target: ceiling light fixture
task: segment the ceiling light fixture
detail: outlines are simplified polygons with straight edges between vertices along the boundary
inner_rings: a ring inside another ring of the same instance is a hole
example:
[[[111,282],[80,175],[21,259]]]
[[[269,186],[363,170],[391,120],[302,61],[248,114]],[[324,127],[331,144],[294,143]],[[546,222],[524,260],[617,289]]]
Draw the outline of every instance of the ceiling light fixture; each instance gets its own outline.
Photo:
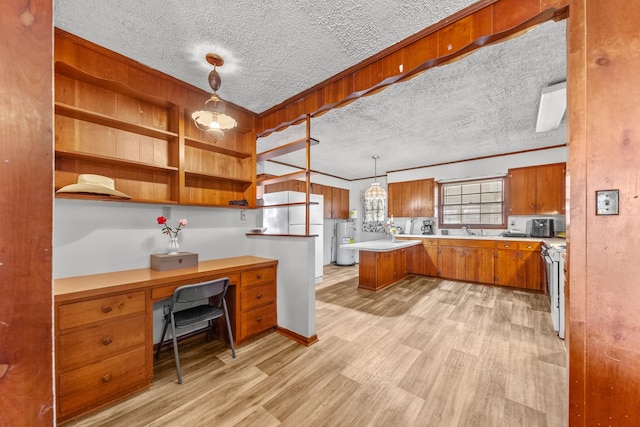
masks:
[[[374,160],[374,181],[371,185],[371,187],[366,190],[364,194],[365,199],[374,200],[385,200],[387,197],[387,193],[385,189],[381,187],[379,182],[377,180],[377,160],[380,156],[371,156]]]
[[[207,53],[206,60],[215,67],[209,74],[208,80],[213,92],[210,98],[206,101],[204,110],[197,111],[192,114],[192,118],[197,128],[205,132],[217,142],[224,138],[224,131],[234,128],[237,124],[236,120],[225,114],[226,104],[216,93],[221,85],[221,80],[220,76],[216,70],[216,66],[221,66],[225,63],[222,57],[213,53]]]

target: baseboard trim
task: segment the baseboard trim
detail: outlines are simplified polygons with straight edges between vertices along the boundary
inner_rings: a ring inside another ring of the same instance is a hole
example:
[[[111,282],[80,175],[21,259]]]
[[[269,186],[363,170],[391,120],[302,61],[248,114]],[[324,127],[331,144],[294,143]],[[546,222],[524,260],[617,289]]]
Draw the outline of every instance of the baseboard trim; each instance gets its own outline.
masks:
[[[282,327],[278,326],[275,330],[282,335],[295,341],[308,347],[318,341],[317,333],[310,337],[306,337]]]

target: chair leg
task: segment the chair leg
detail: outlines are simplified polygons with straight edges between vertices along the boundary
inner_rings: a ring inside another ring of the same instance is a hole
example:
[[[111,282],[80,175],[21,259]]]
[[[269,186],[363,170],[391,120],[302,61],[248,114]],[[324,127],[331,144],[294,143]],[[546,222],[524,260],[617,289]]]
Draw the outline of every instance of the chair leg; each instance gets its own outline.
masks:
[[[182,385],[182,380],[181,369],[179,360],[178,347],[175,326],[173,321],[171,322],[172,332],[172,337],[173,341],[174,353],[175,360],[178,379],[178,383]]]
[[[224,319],[227,329],[230,342],[230,344],[232,351],[232,358],[234,359],[236,358],[236,354],[235,350],[234,341],[232,334],[232,331],[230,325],[227,307],[226,301],[223,298],[223,306],[225,319]]]
[[[163,329],[156,353],[155,358],[158,359],[161,351],[162,346],[167,329],[169,322],[168,323],[168,318],[166,315],[165,317]]]

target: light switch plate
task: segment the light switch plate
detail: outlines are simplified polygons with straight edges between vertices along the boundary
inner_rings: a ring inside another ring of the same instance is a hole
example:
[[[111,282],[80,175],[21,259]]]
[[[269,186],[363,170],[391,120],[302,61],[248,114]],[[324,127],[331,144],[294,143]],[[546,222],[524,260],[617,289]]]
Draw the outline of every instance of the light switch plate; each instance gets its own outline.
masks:
[[[619,211],[619,190],[602,190],[600,191],[596,191],[596,215],[618,215]]]

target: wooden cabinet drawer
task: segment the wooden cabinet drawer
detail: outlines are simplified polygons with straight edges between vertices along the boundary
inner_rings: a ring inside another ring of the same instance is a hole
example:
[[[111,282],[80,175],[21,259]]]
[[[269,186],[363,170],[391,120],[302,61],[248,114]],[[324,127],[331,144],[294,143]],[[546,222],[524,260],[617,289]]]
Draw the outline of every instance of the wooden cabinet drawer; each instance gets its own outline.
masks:
[[[243,339],[249,336],[256,334],[276,325],[277,323],[277,314],[276,303],[265,306],[246,312],[241,313],[241,324],[240,339]]]
[[[541,247],[541,243],[537,242],[519,242],[518,247],[519,251],[539,251]]]
[[[423,245],[426,246],[438,246],[439,244],[439,240],[437,239],[422,239]]]
[[[450,246],[472,248],[494,248],[494,240],[484,240],[462,239],[440,239],[439,246]]]
[[[258,284],[274,281],[276,276],[276,267],[272,266],[259,269],[252,270],[241,273],[241,286],[246,287]]]
[[[275,283],[264,284],[242,289],[240,305],[243,312],[257,307],[275,302],[276,296],[276,287]]]
[[[143,346],[145,342],[145,316],[143,315],[124,320],[79,330],[73,333],[60,335],[58,339],[57,354],[57,362],[59,371],[64,371],[90,363],[96,360],[104,359],[131,348]]]
[[[129,314],[139,313],[145,311],[145,291],[139,291],[126,294],[117,295],[80,302],[68,304],[63,304],[58,307],[58,324],[59,330],[63,330],[79,326],[107,320]]]
[[[517,250],[519,242],[518,241],[504,240],[496,240],[495,243],[495,248],[498,249],[510,249]]]
[[[171,298],[176,288],[188,283],[178,284],[174,284],[153,288],[151,291],[151,298],[154,302],[162,299]],[[230,284],[237,285],[239,278],[238,272],[233,274],[223,275],[209,277],[201,281],[212,280],[224,277],[228,277],[230,281]],[[201,283],[199,282],[191,282],[194,283]]]
[[[106,402],[123,393],[143,387],[149,383],[146,378],[145,359],[145,348],[141,347],[128,352],[82,368],[59,375],[58,380],[58,416],[62,418],[95,406],[102,402]]]

